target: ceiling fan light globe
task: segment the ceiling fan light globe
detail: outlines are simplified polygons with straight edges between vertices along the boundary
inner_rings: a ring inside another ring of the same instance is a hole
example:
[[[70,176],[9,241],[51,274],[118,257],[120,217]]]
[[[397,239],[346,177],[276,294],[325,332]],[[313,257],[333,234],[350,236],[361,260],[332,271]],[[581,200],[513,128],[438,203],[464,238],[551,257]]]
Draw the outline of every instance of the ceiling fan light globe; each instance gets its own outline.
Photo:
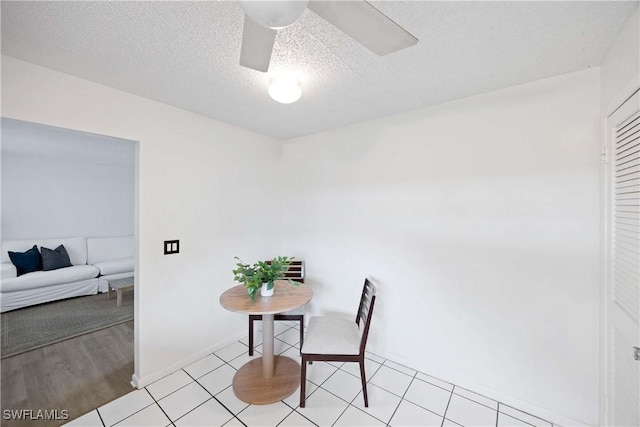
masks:
[[[285,104],[289,104],[297,101],[301,96],[301,89],[297,80],[283,77],[279,77],[271,80],[268,90],[269,95],[277,102]]]
[[[273,29],[280,29],[285,28],[291,25],[301,17],[306,9],[309,2],[308,0],[264,0],[260,1],[246,0],[239,0],[245,12],[252,20],[261,25]]]

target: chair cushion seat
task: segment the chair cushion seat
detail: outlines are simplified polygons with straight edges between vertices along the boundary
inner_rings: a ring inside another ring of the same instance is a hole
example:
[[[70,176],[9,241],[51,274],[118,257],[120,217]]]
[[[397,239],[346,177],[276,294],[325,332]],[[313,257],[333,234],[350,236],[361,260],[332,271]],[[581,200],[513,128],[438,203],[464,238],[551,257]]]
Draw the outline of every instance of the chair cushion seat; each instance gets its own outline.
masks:
[[[304,342],[301,352],[305,354],[325,354],[348,355],[359,355],[361,335],[357,324],[353,321],[331,317],[321,316],[311,318],[305,335]]]

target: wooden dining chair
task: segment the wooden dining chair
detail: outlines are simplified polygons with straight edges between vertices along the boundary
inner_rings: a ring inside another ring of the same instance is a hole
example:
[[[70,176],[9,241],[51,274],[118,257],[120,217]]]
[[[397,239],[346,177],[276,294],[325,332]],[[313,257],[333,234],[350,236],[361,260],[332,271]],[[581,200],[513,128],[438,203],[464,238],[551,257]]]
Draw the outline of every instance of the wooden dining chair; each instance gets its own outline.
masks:
[[[302,348],[304,337],[303,333],[304,329],[304,306],[290,311],[274,315],[274,321],[298,321],[300,330],[300,348]],[[304,283],[305,271],[305,265],[303,260],[295,260],[290,263],[289,268],[285,274],[285,279],[289,279],[297,282]],[[254,321],[262,321],[262,315],[249,315],[249,356],[252,356],[254,352]]]
[[[311,317],[307,330],[304,344],[301,348],[302,365],[301,363],[300,407],[305,408],[306,366],[314,361],[328,361],[359,362],[365,408],[368,407],[368,401],[365,368],[365,349],[375,301],[375,286],[366,278],[365,280],[355,322],[344,319],[326,316]]]

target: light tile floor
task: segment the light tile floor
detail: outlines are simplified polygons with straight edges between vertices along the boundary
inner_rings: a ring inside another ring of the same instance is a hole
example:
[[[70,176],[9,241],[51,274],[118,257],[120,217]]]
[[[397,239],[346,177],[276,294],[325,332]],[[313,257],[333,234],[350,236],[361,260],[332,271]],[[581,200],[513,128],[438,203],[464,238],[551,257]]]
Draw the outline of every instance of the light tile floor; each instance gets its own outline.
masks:
[[[501,403],[372,354],[367,354],[365,367],[368,378],[369,407],[365,409],[361,389],[358,365],[353,363],[316,362],[308,367],[307,398],[305,408],[299,408],[299,391],[282,401],[269,405],[248,405],[236,398],[231,387],[234,372],[250,359],[245,338],[199,360],[147,386],[119,398],[67,424],[69,426],[97,427],[125,426],[370,426],[553,426],[549,422]],[[300,363],[298,344],[299,333],[295,322],[276,322],[275,352],[292,358]],[[259,357],[263,346],[257,345],[255,357]]]

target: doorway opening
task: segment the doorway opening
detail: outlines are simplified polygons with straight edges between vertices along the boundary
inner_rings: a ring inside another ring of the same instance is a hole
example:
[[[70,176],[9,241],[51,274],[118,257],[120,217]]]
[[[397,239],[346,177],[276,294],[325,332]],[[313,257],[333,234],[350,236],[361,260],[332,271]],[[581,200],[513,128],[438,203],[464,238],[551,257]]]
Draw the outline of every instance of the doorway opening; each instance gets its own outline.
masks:
[[[138,236],[138,182],[139,142],[6,118],[2,118],[1,175],[2,196],[0,237],[2,242],[2,361],[2,410],[56,410],[57,422],[75,419],[87,412],[133,390],[131,382],[137,368],[138,350],[135,324],[139,303],[137,286],[117,287],[118,281],[137,282]],[[34,245],[41,264],[26,271],[16,265]]]

